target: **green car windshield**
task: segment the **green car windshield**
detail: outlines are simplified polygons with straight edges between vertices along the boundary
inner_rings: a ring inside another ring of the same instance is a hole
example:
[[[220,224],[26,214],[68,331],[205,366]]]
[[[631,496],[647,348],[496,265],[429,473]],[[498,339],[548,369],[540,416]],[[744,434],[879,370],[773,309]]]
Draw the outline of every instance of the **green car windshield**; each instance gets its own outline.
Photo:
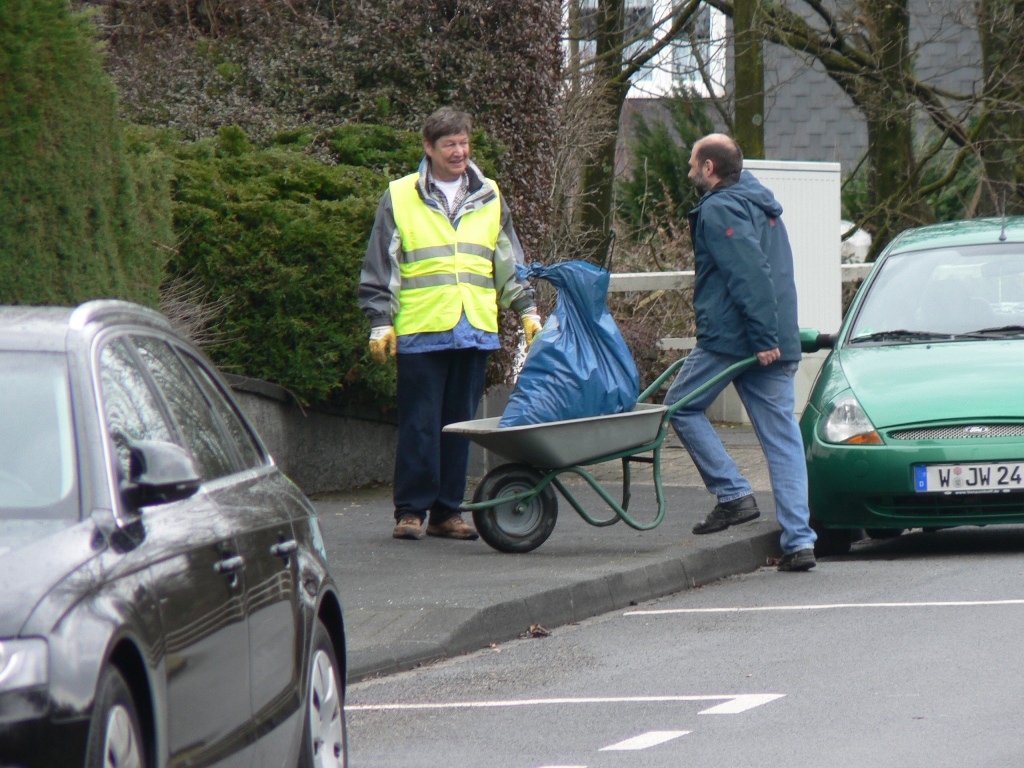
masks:
[[[75,518],[79,513],[75,441],[66,360],[63,355],[29,352],[0,352],[0,456],[0,519],[46,520]]]
[[[893,254],[886,258],[864,296],[847,339],[850,344],[879,343],[884,344],[1012,338],[1024,338],[1024,245],[1008,244],[968,246]]]

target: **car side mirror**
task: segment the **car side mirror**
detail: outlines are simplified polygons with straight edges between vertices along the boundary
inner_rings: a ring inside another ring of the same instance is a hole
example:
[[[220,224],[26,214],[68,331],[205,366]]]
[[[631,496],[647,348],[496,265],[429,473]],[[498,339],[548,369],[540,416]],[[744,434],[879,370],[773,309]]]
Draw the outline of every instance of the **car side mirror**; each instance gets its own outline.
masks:
[[[801,350],[805,353],[811,353],[819,351],[821,349],[830,349],[834,347],[837,339],[837,334],[823,334],[816,329],[800,328],[800,334]]]
[[[189,498],[197,492],[202,481],[191,457],[181,446],[170,442],[151,440],[140,440],[129,442],[129,482],[122,487],[122,497],[129,508],[136,509],[151,505],[168,503]]]

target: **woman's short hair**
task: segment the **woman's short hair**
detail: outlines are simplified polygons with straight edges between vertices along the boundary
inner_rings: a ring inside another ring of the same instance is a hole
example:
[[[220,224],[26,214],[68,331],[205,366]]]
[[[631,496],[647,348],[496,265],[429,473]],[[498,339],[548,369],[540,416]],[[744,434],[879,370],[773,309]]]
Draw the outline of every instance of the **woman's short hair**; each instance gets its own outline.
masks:
[[[424,140],[433,145],[442,137],[464,133],[468,136],[472,129],[472,120],[468,114],[452,107],[446,106],[438,109],[429,116],[423,126],[422,133]]]

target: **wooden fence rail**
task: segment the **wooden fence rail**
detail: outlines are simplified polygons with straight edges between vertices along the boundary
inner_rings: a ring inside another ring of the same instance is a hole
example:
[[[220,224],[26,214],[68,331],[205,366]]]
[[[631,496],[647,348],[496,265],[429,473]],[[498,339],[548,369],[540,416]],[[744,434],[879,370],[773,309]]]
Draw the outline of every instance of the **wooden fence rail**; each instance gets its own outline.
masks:
[[[691,270],[677,271],[630,273],[613,273],[610,278],[609,291],[619,293],[664,290],[678,290],[692,287],[695,273]],[[874,264],[870,263],[841,265],[843,283],[860,281],[867,276]],[[667,350],[690,350],[695,346],[696,338],[666,338],[660,340],[660,348]],[[838,329],[829,329],[828,333]]]

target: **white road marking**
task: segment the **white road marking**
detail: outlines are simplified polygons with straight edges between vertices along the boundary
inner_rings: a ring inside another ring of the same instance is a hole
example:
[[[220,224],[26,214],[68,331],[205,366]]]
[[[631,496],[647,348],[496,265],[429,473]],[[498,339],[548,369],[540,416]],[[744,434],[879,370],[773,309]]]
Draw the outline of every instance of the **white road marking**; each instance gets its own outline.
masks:
[[[453,702],[346,705],[345,709],[349,712],[362,711],[402,711],[448,709],[473,709],[582,704],[612,704],[692,702],[725,700],[723,703],[702,711],[697,714],[737,714],[786,696],[783,694],[729,694],[727,695],[698,695],[564,698]]]
[[[768,703],[777,699],[782,698],[785,694],[747,694],[734,697],[718,705],[697,713],[702,715],[717,714],[737,714]]]
[[[956,601],[908,602],[849,603],[767,606],[739,607],[658,609],[626,611],[623,616],[641,616],[675,614],[730,613],[829,610],[855,608],[904,608],[927,607],[964,607],[989,606],[1024,605],[1024,599],[1010,599],[1006,600]]]
[[[599,751],[635,751],[645,749],[662,744],[690,733],[690,731],[651,731],[640,735],[600,749]]]

